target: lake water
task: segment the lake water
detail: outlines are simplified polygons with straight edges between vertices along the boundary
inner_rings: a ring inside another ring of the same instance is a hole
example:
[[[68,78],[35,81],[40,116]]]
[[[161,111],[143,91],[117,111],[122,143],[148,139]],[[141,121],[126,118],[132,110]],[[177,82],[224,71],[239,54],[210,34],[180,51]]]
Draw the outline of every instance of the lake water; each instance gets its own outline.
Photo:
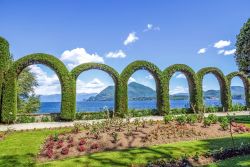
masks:
[[[96,112],[100,111],[106,106],[109,108],[113,108],[114,104],[114,102],[112,101],[85,101],[81,102],[77,102],[77,111],[80,112]],[[60,112],[60,108],[61,104],[60,102],[42,102],[41,105],[40,109],[38,113],[56,113]],[[152,109],[156,108],[156,101],[152,100],[153,101],[129,101],[129,108],[132,109]],[[170,103],[171,108],[185,108],[189,107],[189,101],[187,100],[171,100]],[[221,104],[219,100],[204,100],[206,106],[220,106]],[[233,100],[233,104],[241,104],[245,105],[245,101],[243,100]]]

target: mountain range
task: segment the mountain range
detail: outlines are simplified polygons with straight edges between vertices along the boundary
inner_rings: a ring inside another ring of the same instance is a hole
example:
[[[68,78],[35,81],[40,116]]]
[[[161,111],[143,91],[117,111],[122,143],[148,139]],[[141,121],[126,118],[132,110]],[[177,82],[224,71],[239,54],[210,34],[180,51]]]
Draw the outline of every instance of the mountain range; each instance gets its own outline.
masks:
[[[156,99],[156,91],[151,88],[141,84],[134,82],[132,82],[128,84],[128,99],[131,100],[139,100],[137,101],[146,100],[152,100]],[[109,86],[96,95],[96,93],[90,94],[84,94],[86,93],[77,94],[77,101],[110,101],[114,100],[114,86]],[[243,99],[245,96],[244,92],[244,88],[240,86],[232,86],[231,88],[232,98],[235,99]],[[55,94],[53,95],[48,95],[44,96],[44,95],[40,96],[40,101],[43,102],[60,102],[61,100],[61,95],[59,94]],[[206,99],[219,99],[220,97],[220,91],[218,90],[208,90],[203,92],[205,100]],[[170,94],[170,99],[175,100],[185,100],[189,99],[189,94],[187,93],[179,93],[171,95]]]

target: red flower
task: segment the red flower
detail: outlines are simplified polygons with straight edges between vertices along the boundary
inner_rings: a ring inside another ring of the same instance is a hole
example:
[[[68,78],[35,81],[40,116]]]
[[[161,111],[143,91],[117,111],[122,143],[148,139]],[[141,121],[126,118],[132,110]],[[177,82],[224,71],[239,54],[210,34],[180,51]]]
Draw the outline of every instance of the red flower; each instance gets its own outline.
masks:
[[[78,146],[78,151],[81,152],[85,151],[86,149],[83,145],[79,145],[81,146]]]
[[[61,154],[66,155],[69,153],[69,149],[70,148],[66,147],[62,149]]]
[[[97,149],[99,147],[97,143],[93,143],[90,148],[93,149]]]
[[[86,142],[84,139],[80,139],[79,145],[83,145],[87,143]]]
[[[46,152],[46,156],[49,158],[52,158],[53,154],[53,150],[52,149],[48,149]]]

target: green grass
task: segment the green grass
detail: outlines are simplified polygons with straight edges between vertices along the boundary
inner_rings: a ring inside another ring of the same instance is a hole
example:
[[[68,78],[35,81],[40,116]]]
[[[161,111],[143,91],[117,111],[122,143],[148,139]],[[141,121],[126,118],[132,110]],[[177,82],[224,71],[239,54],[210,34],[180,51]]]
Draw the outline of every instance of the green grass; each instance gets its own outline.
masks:
[[[6,136],[5,140],[0,141],[0,167],[11,167],[16,166],[20,167],[25,166],[30,166],[34,165],[34,161],[36,156],[39,151],[40,147],[47,136],[48,136],[57,132],[58,133],[66,130],[64,129],[60,129],[62,130],[38,130],[32,131],[18,132],[14,132]]]
[[[210,164],[204,167],[231,167],[229,166],[236,167],[249,167],[250,165],[250,155],[245,155],[247,156],[240,156],[228,159],[223,161],[218,161],[220,162]]]
[[[208,152],[206,151],[210,150],[218,149],[222,147],[231,147],[231,139],[227,137],[227,138],[214,139],[195,141],[187,141],[175,143],[161,145],[144,148],[134,148],[125,150],[117,151],[109,151],[91,154],[85,156],[70,158],[58,161],[52,161],[44,163],[37,164],[35,160],[41,146],[45,138],[52,134],[57,133],[64,131],[68,131],[70,129],[62,129],[60,130],[39,130],[20,132],[14,132],[8,135],[4,140],[0,141],[0,167],[25,166],[59,166],[57,167],[64,166],[70,167],[85,166],[99,166],[103,167],[108,166],[128,166],[132,164],[144,164],[155,159],[165,157],[165,158],[178,157],[182,156],[185,154],[190,155],[194,155],[196,152],[201,153]],[[235,137],[236,143],[239,146],[242,142],[249,143],[250,141],[250,134],[242,134]]]

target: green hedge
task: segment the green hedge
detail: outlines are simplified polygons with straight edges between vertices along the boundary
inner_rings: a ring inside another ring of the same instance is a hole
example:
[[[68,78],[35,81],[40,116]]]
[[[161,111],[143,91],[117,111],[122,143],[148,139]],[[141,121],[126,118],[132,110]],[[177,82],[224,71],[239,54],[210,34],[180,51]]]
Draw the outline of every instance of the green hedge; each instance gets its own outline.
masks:
[[[59,78],[61,84],[62,94],[61,112],[60,115],[61,119],[66,120],[74,120],[76,112],[76,81],[78,77],[82,72],[93,69],[101,70],[109,74],[112,78],[115,84],[115,113],[119,116],[123,116],[128,113],[128,81],[132,74],[138,70],[147,70],[154,77],[156,85],[157,101],[157,114],[162,115],[166,114],[170,112],[169,89],[169,83],[172,76],[175,72],[182,72],[186,77],[189,85],[190,103],[190,107],[193,112],[196,112],[204,108],[203,101],[203,96],[202,83],[204,75],[211,73],[215,75],[219,82],[221,93],[221,101],[224,111],[230,111],[232,107],[232,103],[230,87],[231,81],[233,77],[238,76],[242,79],[245,87],[246,102],[246,106],[250,108],[250,82],[246,75],[240,72],[235,72],[231,73],[225,77],[220,69],[212,67],[203,68],[196,73],[188,66],[183,64],[176,64],[169,67],[162,71],[154,64],[146,61],[136,61],[131,63],[124,69],[120,75],[117,71],[108,65],[95,63],[88,63],[77,66],[70,73],[62,62],[52,55],[39,53],[26,56],[12,63],[11,57],[9,53],[9,45],[7,41],[0,37],[0,103],[1,121],[7,123],[13,122],[16,120],[17,106],[17,80],[18,76],[22,71],[25,68],[30,65],[37,64],[43,64],[55,71]]]
[[[242,80],[245,90],[245,99],[247,108],[250,108],[250,80],[249,80],[247,75],[242,72],[233,72],[231,73],[226,76],[228,81],[229,87],[231,86],[231,82],[232,78],[237,77],[237,76]],[[228,100],[232,101],[231,92],[230,90],[229,92],[230,96],[229,94],[230,99]]]
[[[9,51],[9,45],[8,43],[4,38],[0,37],[0,116],[2,112],[1,113],[2,107],[2,91],[4,88],[3,89],[4,80],[4,76],[6,72],[7,71],[11,61],[11,59]]]
[[[198,97],[198,88],[197,90],[198,85],[197,78],[195,72],[188,66],[184,64],[176,64],[166,68],[163,72],[163,76],[162,76],[164,95],[164,100],[163,100],[165,103],[164,107],[164,111],[170,111],[170,102],[169,89],[170,83],[169,83],[171,78],[175,72],[182,72],[186,77],[188,82],[190,99],[190,108],[191,108],[193,112],[197,112],[201,105],[202,104]]]
[[[217,79],[219,83],[220,87],[220,95],[222,106],[225,112],[226,111],[230,111],[232,104],[231,100],[230,99],[230,90],[229,85],[227,79],[224,75],[222,71],[217,68],[213,67],[207,67],[201,69],[197,72],[198,86],[197,84],[198,94],[198,99],[199,99],[201,104],[203,104],[203,91],[202,86],[203,78],[205,75],[210,73],[214,75]],[[200,109],[202,109],[201,107]]]
[[[74,80],[73,86],[74,90],[73,92],[76,93],[76,81],[78,77],[82,72],[87,71],[93,69],[97,69],[105,72],[111,76],[114,82],[115,88],[115,99],[119,99],[118,98],[118,90],[119,74],[116,70],[109,66],[104,64],[94,63],[85,63],[87,64],[82,64],[74,68],[71,72],[71,74]],[[115,112],[119,113],[119,109],[118,105],[117,100],[115,100]],[[76,99],[74,99],[74,105],[76,105]]]
[[[71,92],[73,92],[73,86],[72,82],[73,80],[66,67],[60,60],[53,56],[48,54],[36,53],[38,54],[33,54],[23,57],[12,64],[7,73],[5,79],[6,84],[5,85],[5,89],[3,93],[2,116],[2,122],[14,122],[16,118],[17,108],[17,80],[18,76],[22,71],[25,68],[30,65],[37,64],[43,64],[49,67],[56,72],[61,84],[62,96],[61,111],[60,115],[61,119],[66,120],[73,120],[75,117],[75,94]]]
[[[163,92],[161,79],[162,73],[160,69],[155,65],[152,63],[145,61],[135,61],[130,64],[124,69],[120,75],[120,82],[118,88],[118,95],[116,100],[118,104],[118,108],[122,116],[124,114],[128,111],[128,81],[132,74],[138,70],[146,70],[154,77],[156,85],[157,101],[157,109],[160,115],[161,113],[161,116],[164,112],[164,105],[162,104],[166,103],[163,101],[164,92]]]

